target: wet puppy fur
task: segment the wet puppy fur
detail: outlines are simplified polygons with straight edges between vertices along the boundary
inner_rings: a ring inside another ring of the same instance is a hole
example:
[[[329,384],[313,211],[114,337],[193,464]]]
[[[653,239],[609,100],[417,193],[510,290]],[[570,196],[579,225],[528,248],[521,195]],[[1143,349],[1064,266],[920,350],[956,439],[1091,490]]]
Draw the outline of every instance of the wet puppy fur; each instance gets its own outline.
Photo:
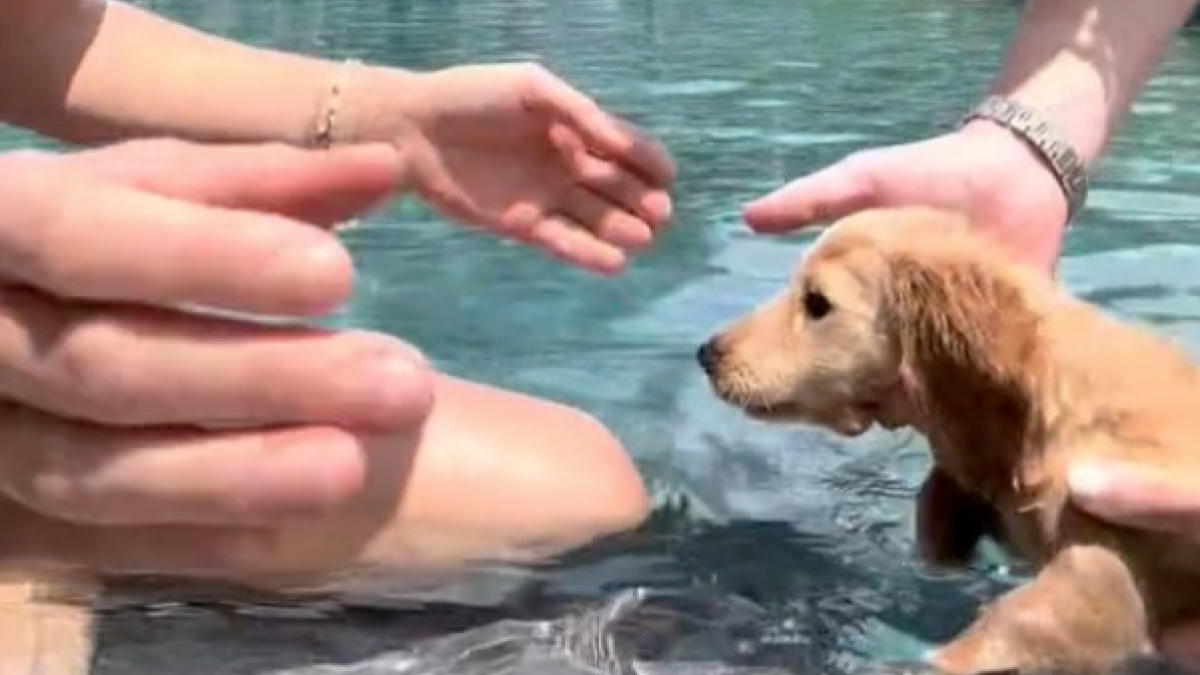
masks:
[[[959,215],[927,208],[864,211],[833,224],[812,246],[785,292],[722,329],[698,350],[697,357],[718,397],[765,421],[818,425],[852,437],[874,426],[915,429],[928,439],[934,464],[919,492],[916,519],[917,556],[930,565],[949,567],[968,565],[985,535],[1039,570],[1033,579],[983,607],[975,620],[931,657],[931,666],[955,674],[1014,669],[1080,673],[1117,672],[1131,657],[1153,653],[1164,630],[1200,617],[1200,543],[1178,536],[1111,525],[1089,516],[1068,501],[1064,473],[1069,462],[1085,457],[1133,460],[1179,472],[1200,472],[1200,376],[1184,352],[1145,329],[1123,322],[1072,296],[1043,274],[1010,262],[1011,257]]]

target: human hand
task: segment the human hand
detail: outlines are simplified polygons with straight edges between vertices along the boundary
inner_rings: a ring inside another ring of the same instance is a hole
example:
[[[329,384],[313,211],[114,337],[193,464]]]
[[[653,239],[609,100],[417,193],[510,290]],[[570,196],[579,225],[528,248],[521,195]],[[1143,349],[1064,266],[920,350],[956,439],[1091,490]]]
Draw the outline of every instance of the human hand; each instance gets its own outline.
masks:
[[[1068,472],[1068,486],[1072,500],[1076,505],[1098,517],[1116,524],[1166,532],[1200,541],[1200,475],[1186,471],[1169,471],[1147,465],[1120,462],[1114,463],[1089,463],[1073,465]],[[1174,629],[1164,636],[1162,646],[1167,653],[1194,663],[1200,663],[1200,622]]]
[[[744,207],[744,218],[753,230],[766,233],[779,233],[839,218],[866,208],[920,205],[961,210],[992,232],[1019,260],[1051,273],[1060,254],[1067,215],[1067,200],[1052,174],[1022,141],[1003,128],[981,120],[970,123],[961,130],[919,142],[860,151],[820,171],[794,181]]]
[[[1200,540],[1200,476],[1187,472],[1162,470],[1153,466],[1128,463],[1089,463],[1073,465],[1068,474],[1068,483],[1072,499],[1078,506],[1104,519],[1115,523],[1170,532]]]
[[[0,496],[71,523],[114,525],[192,524],[249,526],[324,511],[351,497],[363,479],[364,458],[353,430],[380,431],[415,426],[428,413],[432,388],[424,363],[415,349],[377,335],[245,322],[177,310],[183,306],[284,316],[319,316],[341,303],[350,291],[352,271],[348,253],[324,227],[348,218],[391,194],[403,176],[402,158],[389,146],[345,148],[325,153],[264,146],[215,147],[151,140],[67,155],[12,153],[0,155],[0,457]]]
[[[539,248],[557,258],[603,275],[622,271],[629,253],[646,249],[671,216],[670,188],[676,171],[667,150],[602,110],[595,102],[543,68],[527,64],[456,67],[419,75],[409,87],[393,87],[402,98],[403,114],[375,132],[374,139],[392,138],[412,162],[416,193],[444,215]]]

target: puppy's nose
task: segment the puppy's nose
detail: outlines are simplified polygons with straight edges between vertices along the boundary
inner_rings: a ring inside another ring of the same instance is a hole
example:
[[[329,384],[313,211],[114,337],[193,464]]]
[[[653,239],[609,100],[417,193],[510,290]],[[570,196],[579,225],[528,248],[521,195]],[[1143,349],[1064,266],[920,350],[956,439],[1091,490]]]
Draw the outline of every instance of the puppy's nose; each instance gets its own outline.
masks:
[[[696,358],[702,370],[708,375],[713,375],[720,358],[720,349],[715,339],[710,339],[701,345],[696,352]]]

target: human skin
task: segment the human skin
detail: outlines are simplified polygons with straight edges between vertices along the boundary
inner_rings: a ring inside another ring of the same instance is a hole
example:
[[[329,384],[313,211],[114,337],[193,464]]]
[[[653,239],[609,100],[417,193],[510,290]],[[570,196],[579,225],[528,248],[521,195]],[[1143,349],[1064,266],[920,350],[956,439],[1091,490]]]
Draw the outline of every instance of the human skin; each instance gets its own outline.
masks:
[[[946,135],[906,144],[862,150],[826,168],[796,180],[746,205],[744,215],[749,226],[759,232],[785,232],[839,218],[864,208],[921,204],[963,210],[976,222],[987,225],[1019,260],[1052,274],[1059,258],[1067,221],[1066,198],[1047,167],[1017,136],[982,119]],[[1171,37],[1197,6],[1196,0],[1164,0],[1151,3],[1132,3],[1121,0],[1030,0],[990,92],[1010,97],[1033,109],[1056,126],[1089,165],[1099,160],[1131,105],[1163,57]],[[1200,478],[1168,477],[1129,467],[1083,464],[1072,468],[1068,478],[1075,502],[1099,516],[1136,526],[1172,529],[1194,536],[1200,532]],[[1167,648],[1177,653],[1200,656],[1200,628],[1167,637]]]
[[[1066,197],[1046,166],[1022,140],[991,122],[978,120],[952,133],[910,143],[861,150],[830,166],[793,181],[746,205],[744,215],[749,226],[758,232],[785,232],[839,218],[863,208],[920,204],[965,210],[975,222],[987,224],[1020,260],[1052,272],[1060,255],[1067,215]],[[1088,165],[1099,159],[1126,112],[1163,56],[1171,36],[1197,3],[1193,0],[1167,0],[1146,4],[1125,3],[1120,0],[1033,0],[1025,4],[1022,20],[989,92],[1013,98],[1038,112],[1061,131]]]
[[[310,140],[334,81],[344,77],[334,137],[338,145],[383,140],[396,150],[398,181],[449,217],[540,248],[552,255],[589,270],[610,275],[623,270],[627,257],[649,245],[670,214],[671,158],[652,141],[543,69],[528,64],[448,69],[425,73],[367,66],[345,70],[341,63],[263,50],[197,32],[123,3],[84,0],[39,0],[0,4],[0,61],[15,84],[0,94],[0,118],[64,141],[95,145],[128,138],[171,136],[204,141],[272,142],[300,146]],[[415,394],[425,390],[428,421],[463,419],[473,454],[493,464],[489,479],[499,491],[466,489],[455,471],[412,472],[404,508],[434,513],[441,532],[434,547],[387,557],[389,564],[442,559],[449,569],[472,559],[556,550],[634,525],[648,510],[645,492],[621,445],[585,413],[483,385],[454,384],[459,381],[429,371],[418,354],[409,378],[409,401],[421,401]],[[204,473],[179,473],[188,466],[188,449],[169,443],[151,455],[161,459],[150,464],[129,460],[112,464],[129,470],[150,465],[161,469],[156,483],[84,482],[93,492],[63,489],[63,481],[34,481],[35,487],[58,486],[50,512],[88,528],[96,512],[108,513],[107,524],[130,528],[226,524],[241,507],[267,527],[291,521],[295,508],[276,515],[268,500],[245,481],[195,481]],[[358,531],[361,504],[379,502],[371,466],[374,456],[463,458],[451,421],[416,444],[405,440],[424,427],[421,416],[396,422],[372,443],[345,442],[347,433],[361,439],[361,429],[331,424],[303,433],[337,433],[342,479],[306,494],[301,483],[290,494],[310,496],[300,510],[335,519],[333,531]],[[101,167],[105,176],[143,184],[136,166],[156,166],[172,187],[191,189],[172,169],[169,152],[145,152],[139,161]],[[235,568],[293,568],[297,561],[277,552],[307,550],[303,543],[275,550],[257,563],[242,556]],[[382,541],[404,541],[413,521],[397,510],[394,519],[373,519]],[[459,544],[479,524],[468,520],[487,513],[492,552]],[[228,420],[187,420],[177,408],[172,424],[201,423],[201,441],[217,439]],[[575,431],[557,438],[512,436],[556,419]],[[570,503],[545,496],[586,468],[587,488],[574,491]],[[555,504],[527,512],[509,508],[506,486],[521,485],[520,494],[532,504]],[[143,500],[120,508],[95,487],[118,486]],[[480,419],[449,413],[469,405],[509,411]],[[142,548],[161,558],[161,571],[188,567],[160,547]],[[331,270],[322,281],[348,291],[346,267]],[[341,331],[310,337],[306,349],[345,339]],[[308,541],[332,551],[344,548],[313,528]],[[318,427],[309,411],[278,421]],[[309,385],[290,393],[311,402],[322,390]],[[162,423],[160,410],[136,420],[138,427]],[[235,433],[258,433],[246,420],[234,420]],[[243,446],[243,454],[269,466],[266,455]],[[150,506],[174,500],[185,504],[179,512]],[[101,546],[119,546],[116,530],[108,530]],[[178,354],[195,353],[183,330]],[[35,407],[30,417],[40,429],[46,411]],[[303,465],[310,474],[322,467],[319,457]],[[380,349],[394,355],[405,350],[396,343]],[[236,475],[229,464],[209,475]],[[151,371],[142,371],[141,382],[158,382]],[[81,494],[92,498],[86,505],[70,501]],[[572,440],[571,452],[564,452],[561,439]],[[34,516],[48,513],[34,500]]]
[[[670,157],[652,138],[636,132],[559,78],[532,64],[457,67],[425,72],[370,66],[348,68],[337,62],[250,46],[192,29],[127,4],[94,0],[20,0],[0,6],[0,58],[13,85],[0,92],[0,118],[61,140],[85,144],[147,136],[169,136],[195,140],[276,142],[302,146],[312,140],[336,82],[340,85],[333,136],[335,142],[388,141],[412,157],[415,193],[449,217],[538,247],[553,256],[600,274],[622,271],[629,255],[645,249],[670,215],[669,187],[675,171]]]
[[[439,377],[434,383],[438,403],[421,429],[407,432],[356,435],[354,441],[367,463],[362,491],[343,505],[316,516],[294,517],[256,527],[156,524],[109,527],[50,518],[12,502],[0,502],[0,518],[6,535],[0,542],[0,554],[7,566],[33,570],[78,566],[105,574],[155,570],[170,574],[247,580],[268,588],[319,584],[327,576],[352,584],[356,572],[393,590],[409,575],[460,573],[474,562],[540,562],[604,534],[619,531],[640,522],[649,506],[636,469],[625,457],[619,442],[596,420],[567,407],[451,377]],[[539,428],[536,439],[526,433],[530,424]]]

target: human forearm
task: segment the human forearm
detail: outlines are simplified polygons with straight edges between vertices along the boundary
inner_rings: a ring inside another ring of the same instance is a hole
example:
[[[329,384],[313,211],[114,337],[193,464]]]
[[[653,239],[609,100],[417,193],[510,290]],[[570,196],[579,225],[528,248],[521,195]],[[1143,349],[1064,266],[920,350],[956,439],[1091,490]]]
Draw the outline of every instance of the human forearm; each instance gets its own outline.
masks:
[[[169,135],[199,140],[274,141],[302,144],[311,139],[340,65],[324,60],[251,47],[193,30],[124,3],[93,0],[15,0],[0,7],[0,65],[12,86],[0,87],[0,118],[64,141],[87,143],[150,135]],[[371,101],[351,101],[359,111],[379,104]],[[383,69],[370,69],[357,74],[379,77]],[[401,71],[386,71],[399,79]]]
[[[1130,106],[1159,63],[1175,30],[1185,21],[1198,0],[1155,0],[1151,2],[1131,2],[1127,0],[1029,0],[1018,32],[1009,49],[1003,69],[993,85],[991,92],[1010,96],[1041,112],[1057,125],[1087,162],[1097,159]]]

